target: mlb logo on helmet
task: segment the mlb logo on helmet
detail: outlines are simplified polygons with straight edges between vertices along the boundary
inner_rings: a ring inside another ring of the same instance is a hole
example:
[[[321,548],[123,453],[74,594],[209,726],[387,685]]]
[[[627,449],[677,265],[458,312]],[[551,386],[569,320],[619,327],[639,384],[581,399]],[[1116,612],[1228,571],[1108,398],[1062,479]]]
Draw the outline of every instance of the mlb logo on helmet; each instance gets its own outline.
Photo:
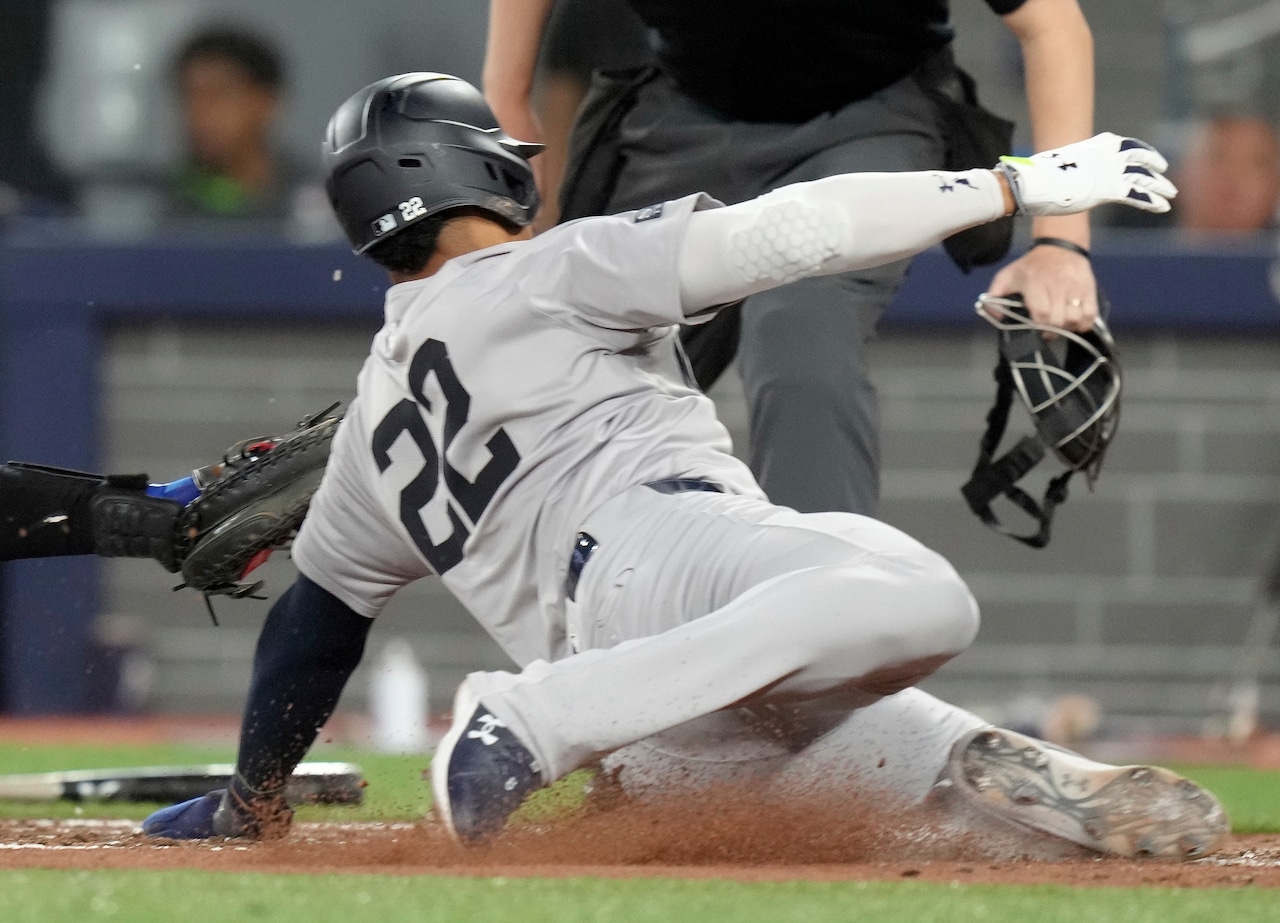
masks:
[[[397,225],[397,220],[394,214],[388,213],[375,220],[372,224],[373,230],[375,237],[380,237],[396,229]]]

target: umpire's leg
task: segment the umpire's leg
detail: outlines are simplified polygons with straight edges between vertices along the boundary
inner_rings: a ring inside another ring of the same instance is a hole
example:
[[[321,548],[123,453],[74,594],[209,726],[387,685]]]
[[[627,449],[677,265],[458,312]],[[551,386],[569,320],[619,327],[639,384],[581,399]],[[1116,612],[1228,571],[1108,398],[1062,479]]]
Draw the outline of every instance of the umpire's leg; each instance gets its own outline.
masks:
[[[753,297],[743,304],[738,360],[749,416],[749,460],[752,471],[773,502],[805,512],[836,510],[873,515],[878,505],[880,481],[880,424],[878,396],[867,367],[867,352],[879,315],[896,290],[906,268],[905,262],[850,276],[806,279]]]
[[[880,434],[878,398],[868,370],[868,348],[881,314],[893,299],[907,271],[908,260],[846,275],[808,279],[753,296],[743,304],[738,359],[750,416],[750,464],[772,501],[806,512],[837,510],[874,515],[879,501]],[[829,145],[773,181],[778,186],[848,172],[898,172],[940,167],[943,150],[933,105],[910,77],[833,115],[822,133]]]
[[[907,268],[906,261],[841,278],[810,279],[752,297],[742,305],[739,362],[751,418],[750,459],[757,477],[773,501],[807,512],[833,510],[874,514],[879,494],[879,405],[867,371],[866,349],[880,315],[896,293]],[[667,79],[646,86],[618,132],[623,165],[608,211],[619,211],[702,190],[728,203],[750,199],[779,186],[849,172],[922,170],[942,166],[943,146],[935,106],[910,76],[871,96],[804,124],[750,123],[724,118],[688,99]],[[708,367],[722,368],[736,332],[733,324],[718,320],[685,341],[694,367],[703,381]]]

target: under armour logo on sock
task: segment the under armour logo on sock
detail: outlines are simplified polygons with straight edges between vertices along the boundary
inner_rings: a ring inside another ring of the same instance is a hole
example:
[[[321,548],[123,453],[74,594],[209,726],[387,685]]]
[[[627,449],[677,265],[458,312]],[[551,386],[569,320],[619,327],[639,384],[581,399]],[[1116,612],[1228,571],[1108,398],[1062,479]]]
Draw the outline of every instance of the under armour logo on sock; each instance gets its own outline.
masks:
[[[1078,168],[1078,164],[1074,162],[1065,162],[1058,165],[1058,169],[1065,171],[1070,169],[1074,169]]]
[[[479,727],[468,731],[467,735],[468,739],[478,739],[486,746],[491,746],[497,742],[498,738],[493,732],[495,728],[505,728],[506,726],[501,720],[490,714],[486,713],[478,718]]]

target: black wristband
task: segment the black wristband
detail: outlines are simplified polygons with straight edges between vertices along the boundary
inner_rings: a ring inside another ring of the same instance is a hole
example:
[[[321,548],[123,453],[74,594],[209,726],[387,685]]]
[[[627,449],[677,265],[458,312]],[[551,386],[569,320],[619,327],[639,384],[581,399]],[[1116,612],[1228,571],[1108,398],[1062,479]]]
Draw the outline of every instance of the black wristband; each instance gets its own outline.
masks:
[[[1037,237],[1032,240],[1029,250],[1039,246],[1051,246],[1070,251],[1091,261],[1091,254],[1088,249],[1070,240],[1056,237]]]

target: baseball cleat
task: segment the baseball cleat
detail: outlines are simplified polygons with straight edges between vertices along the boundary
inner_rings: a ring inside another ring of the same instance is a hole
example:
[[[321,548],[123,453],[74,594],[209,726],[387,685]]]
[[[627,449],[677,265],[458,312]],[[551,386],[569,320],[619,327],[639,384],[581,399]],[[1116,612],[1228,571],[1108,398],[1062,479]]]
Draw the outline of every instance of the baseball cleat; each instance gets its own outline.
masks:
[[[480,703],[464,679],[455,696],[452,725],[438,746],[431,763],[432,788],[436,813],[455,840],[465,845],[479,844],[499,833],[528,794],[545,785],[538,760],[503,723]]]
[[[285,836],[292,822],[293,812],[282,796],[263,797],[250,803],[232,791],[219,789],[196,798],[160,809],[147,816],[141,824],[143,834],[150,837],[184,840],[218,838],[277,839]]]
[[[221,835],[214,828],[214,818],[222,802],[226,790],[216,790],[199,797],[160,809],[147,816],[141,824],[143,834],[150,837],[184,840],[213,838]]]
[[[1051,834],[1101,852],[1132,858],[1149,857],[1195,859],[1210,854],[1230,832],[1229,821],[1217,799],[1199,785],[1168,770],[1149,766],[1111,766],[1008,730],[987,727],[963,736],[953,747],[944,776],[983,812],[1020,826]]]

